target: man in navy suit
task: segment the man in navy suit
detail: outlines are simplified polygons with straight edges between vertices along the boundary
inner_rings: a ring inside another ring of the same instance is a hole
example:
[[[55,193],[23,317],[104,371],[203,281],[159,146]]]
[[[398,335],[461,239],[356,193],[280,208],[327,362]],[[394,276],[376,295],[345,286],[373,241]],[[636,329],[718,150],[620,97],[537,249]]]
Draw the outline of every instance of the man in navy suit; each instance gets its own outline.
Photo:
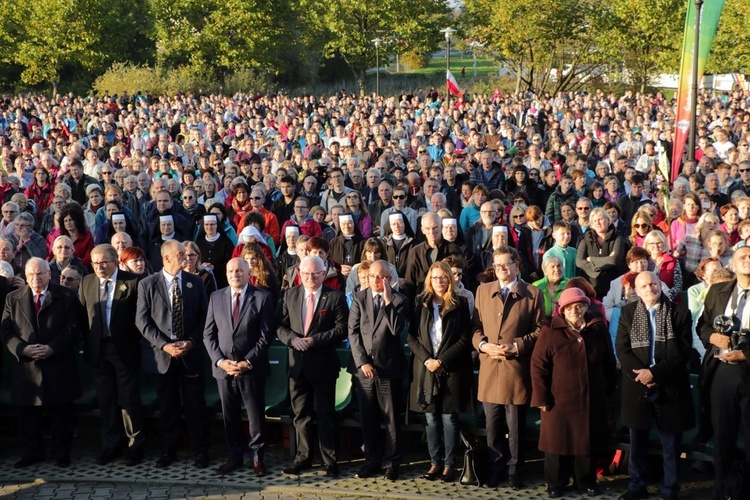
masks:
[[[348,311],[344,293],[323,285],[327,267],[320,257],[311,255],[303,259],[299,266],[302,285],[291,288],[285,294],[277,334],[279,339],[290,348],[289,361],[290,392],[298,447],[296,456],[291,466],[282,471],[286,474],[297,474],[312,467],[311,446],[313,409],[317,409],[319,442],[328,477],[338,477],[337,452],[338,433],[335,410],[335,388],[340,366],[336,348],[346,337],[346,318]]]
[[[219,387],[226,438],[229,449],[229,460],[216,470],[217,474],[229,474],[243,465],[244,450],[248,447],[255,475],[262,476],[268,472],[262,460],[266,446],[265,425],[265,383],[270,371],[268,351],[274,336],[274,303],[270,293],[248,284],[250,268],[245,259],[235,258],[228,261],[226,273],[229,286],[211,294],[204,333],[204,342],[211,361],[213,373]],[[242,424],[242,401],[248,413],[249,439],[245,439]]]
[[[180,392],[185,405],[187,430],[191,446],[196,455],[195,466],[202,469],[208,466],[208,449],[205,391],[205,353],[202,340],[207,310],[207,300],[203,281],[199,276],[181,271],[186,262],[185,246],[175,240],[167,240],[161,247],[163,270],[139,282],[136,318],[136,325],[146,341],[142,343],[142,362],[144,371],[155,376],[157,389],[160,429],[163,442],[163,453],[156,463],[157,468],[168,467],[175,459],[180,427]]]
[[[352,354],[348,368],[355,376],[354,380],[360,411],[365,448],[365,465],[355,476],[359,478],[370,477],[380,471],[381,465],[386,465],[385,479],[396,480],[399,476],[400,448],[399,429],[397,419],[401,402],[403,382],[407,367],[401,335],[406,325],[407,311],[407,298],[390,288],[390,266],[386,261],[378,260],[368,269],[368,278],[370,287],[355,294],[349,318],[349,337]],[[386,439],[384,444],[380,437],[380,414],[385,425]]]

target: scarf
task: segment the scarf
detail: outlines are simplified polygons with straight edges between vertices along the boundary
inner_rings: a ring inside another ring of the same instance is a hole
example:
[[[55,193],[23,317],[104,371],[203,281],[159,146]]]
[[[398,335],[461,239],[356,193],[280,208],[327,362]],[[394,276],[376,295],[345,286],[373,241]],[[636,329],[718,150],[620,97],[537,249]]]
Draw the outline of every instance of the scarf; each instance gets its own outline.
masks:
[[[631,336],[631,345],[633,349],[640,348],[649,348],[651,335],[649,323],[649,314],[643,301],[639,300],[636,307],[633,320]],[[669,340],[675,339],[675,336],[671,320],[672,304],[662,293],[662,297],[656,313],[655,343],[663,343]]]

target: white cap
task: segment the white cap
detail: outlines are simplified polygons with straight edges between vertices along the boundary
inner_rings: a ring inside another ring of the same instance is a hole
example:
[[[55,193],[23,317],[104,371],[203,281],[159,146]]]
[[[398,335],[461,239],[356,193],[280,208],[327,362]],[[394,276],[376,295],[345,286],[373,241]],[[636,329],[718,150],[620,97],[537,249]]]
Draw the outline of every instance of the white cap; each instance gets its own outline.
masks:
[[[218,223],[218,219],[217,215],[213,214],[207,214],[203,216],[203,222],[213,222]]]
[[[443,226],[450,225],[457,226],[457,219],[453,218],[446,218],[442,219],[442,224]]]
[[[241,232],[239,236],[239,240],[245,243],[251,242],[251,239],[255,239],[260,242],[264,241],[262,236],[258,230],[258,229],[251,225],[245,227]]]
[[[126,218],[124,214],[113,214],[111,218],[112,223],[113,222],[118,221],[126,222]]]
[[[163,215],[159,217],[160,223],[165,222],[174,222],[173,216],[171,215]]]
[[[390,222],[392,222],[396,220],[400,220],[403,221],[403,215],[400,213],[392,213],[388,215],[389,221]]]
[[[347,220],[353,223],[354,222],[353,217],[352,215],[348,214],[343,214],[338,216],[339,223],[341,223],[343,221],[347,221]]]
[[[501,233],[508,234],[508,229],[506,226],[498,225],[494,225],[492,229],[492,233],[493,237],[496,234]]]
[[[293,233],[298,235],[300,232],[299,227],[291,224],[286,226],[285,230],[285,234],[288,234]]]

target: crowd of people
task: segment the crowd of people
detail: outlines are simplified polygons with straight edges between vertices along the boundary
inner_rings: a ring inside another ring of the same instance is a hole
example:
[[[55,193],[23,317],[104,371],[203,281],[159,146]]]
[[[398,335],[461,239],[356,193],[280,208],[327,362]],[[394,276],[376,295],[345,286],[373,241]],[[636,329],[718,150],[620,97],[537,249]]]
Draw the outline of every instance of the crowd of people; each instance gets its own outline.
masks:
[[[93,376],[101,418],[101,465],[123,458],[127,466],[142,462],[144,438],[140,383],[141,370],[155,378],[162,452],[155,466],[168,467],[176,460],[182,407],[196,467],[209,467],[204,374],[209,363],[219,391],[229,457],[215,472],[231,474],[248,458],[256,475],[266,475],[265,382],[270,373],[268,350],[275,341],[289,347],[289,389],[298,452],[284,474],[297,474],[312,467],[315,431],[327,476],[339,477],[335,384],[341,367],[336,349],[347,346],[364,439],[365,464],[355,476],[398,480],[401,454],[400,411],[424,413],[430,467],[424,480],[456,480],[461,413],[473,413],[482,403],[490,462],[485,484],[523,489],[526,409],[541,409],[540,442],[549,497],[563,496],[572,476],[576,489],[597,495],[596,468],[609,443],[608,398],[621,386],[621,421],[630,438],[628,500],[647,497],[649,430],[658,427],[663,457],[662,498],[678,498],[677,472],[683,433],[698,426],[697,442],[713,441],[716,492],[738,463],[750,462],[750,450],[737,454],[738,434],[750,435],[749,341],[750,238],[750,93],[701,93],[695,161],[684,161],[674,183],[661,166],[672,151],[674,108],[664,95],[579,93],[464,96],[446,101],[434,88],[391,97],[369,96],[208,95],[89,97],[4,96],[0,104],[0,293],[5,304],[0,331],[11,365],[10,389],[25,452],[15,467],[28,467],[44,459],[43,414],[52,414],[52,456],[61,467],[70,464],[73,431],[72,404],[82,393],[75,355],[79,341]],[[695,414],[689,374],[700,373],[700,411]]]

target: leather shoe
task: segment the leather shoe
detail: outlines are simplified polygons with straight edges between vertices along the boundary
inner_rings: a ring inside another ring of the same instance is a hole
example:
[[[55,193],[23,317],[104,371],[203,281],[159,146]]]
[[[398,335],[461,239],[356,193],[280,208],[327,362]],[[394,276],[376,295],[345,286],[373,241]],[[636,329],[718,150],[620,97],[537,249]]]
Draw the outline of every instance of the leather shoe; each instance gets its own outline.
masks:
[[[216,474],[221,475],[226,475],[231,473],[243,466],[243,460],[238,460],[230,459],[222,465],[215,470]]]
[[[387,467],[385,473],[384,478],[387,480],[391,481],[395,481],[399,479],[399,469],[396,467]]]
[[[106,465],[121,456],[121,449],[108,449],[110,450],[105,450],[97,457],[95,461],[97,465]]]
[[[165,453],[159,457],[155,464],[155,468],[165,468],[169,466],[174,462],[176,458],[174,454]]]
[[[254,472],[256,476],[265,476],[267,473],[267,469],[265,465],[264,465],[262,461],[253,461],[252,466]]]
[[[15,463],[14,466],[16,468],[24,468],[42,462],[42,458],[34,458],[24,457]]]
[[[142,462],[142,452],[139,450],[127,450],[125,458],[125,465],[130,467],[138,465]]]
[[[553,487],[555,488],[549,488],[547,489],[548,497],[551,498],[557,498],[561,497],[563,493],[562,488],[558,487]]]
[[[638,500],[648,498],[649,494],[646,488],[643,488],[638,490],[629,490],[622,494],[619,498],[621,500]]]
[[[517,475],[518,474],[514,474],[509,476],[509,485],[513,490],[517,490],[524,489],[525,485],[522,480],[521,476]]]
[[[379,474],[381,470],[381,466],[374,464],[367,464],[357,472],[354,477],[360,479],[364,479],[372,477],[377,474]]]
[[[456,469],[451,467],[446,467],[441,476],[441,479],[443,482],[450,483],[455,481],[456,471]]]
[[[202,453],[198,453],[196,457],[194,462],[194,466],[199,469],[203,469],[208,467],[209,463],[208,454],[204,452],[200,452]]]
[[[420,477],[429,481],[434,481],[440,478],[441,477],[441,473],[439,467],[435,466],[432,466],[427,473],[424,474]]]
[[[282,473],[289,475],[299,475],[301,471],[307,470],[312,468],[312,465],[310,461],[300,461],[302,462],[295,461],[288,467],[283,469]]]
[[[340,474],[339,466],[335,463],[326,466],[326,471],[325,476],[331,478],[338,478]]]
[[[70,466],[71,461],[69,457],[62,457],[56,459],[56,464],[57,466],[62,468],[66,468]]]

